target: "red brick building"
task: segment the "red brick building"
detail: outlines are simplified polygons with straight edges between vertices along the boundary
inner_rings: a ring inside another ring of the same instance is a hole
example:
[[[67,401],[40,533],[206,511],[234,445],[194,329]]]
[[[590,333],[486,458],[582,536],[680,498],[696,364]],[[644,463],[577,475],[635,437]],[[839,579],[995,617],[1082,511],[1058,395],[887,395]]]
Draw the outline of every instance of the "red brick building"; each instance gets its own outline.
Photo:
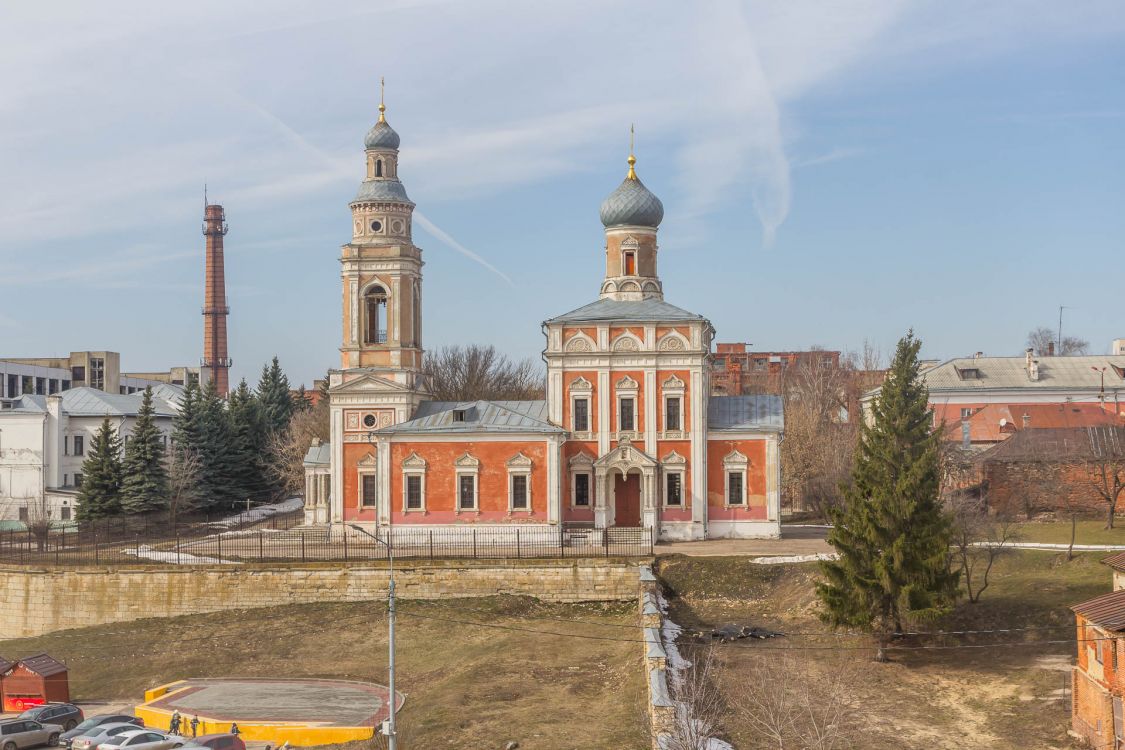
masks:
[[[1072,728],[1093,747],[1117,750],[1125,746],[1125,712],[1122,707],[1125,694],[1125,578],[1125,553],[1118,553],[1102,561],[1113,570],[1113,591],[1072,607],[1076,618],[1077,659],[1072,672]]]
[[[787,371],[801,365],[813,365],[835,369],[840,367],[840,352],[823,350],[776,352],[761,352],[751,351],[747,343],[716,343],[711,366],[712,392],[717,395],[769,394],[781,394],[784,376]]]
[[[637,178],[632,154],[626,179],[600,206],[606,244],[588,255],[605,263],[596,300],[543,322],[547,379],[545,400],[447,403],[430,399],[422,372],[422,252],[411,240],[413,205],[398,177],[399,137],[388,125],[380,107],[380,119],[365,138],[366,177],[351,205],[352,237],[342,250],[343,328],[340,369],[330,372],[331,444],[314,446],[306,458],[306,518],[309,523],[440,530],[519,525],[521,531],[555,536],[562,523],[595,527],[643,527],[661,538],[776,537],[780,534],[780,443],[783,421],[780,397],[769,395],[712,396],[710,359],[714,329],[705,317],[667,303],[657,265],[657,233],[664,212],[660,200]]]

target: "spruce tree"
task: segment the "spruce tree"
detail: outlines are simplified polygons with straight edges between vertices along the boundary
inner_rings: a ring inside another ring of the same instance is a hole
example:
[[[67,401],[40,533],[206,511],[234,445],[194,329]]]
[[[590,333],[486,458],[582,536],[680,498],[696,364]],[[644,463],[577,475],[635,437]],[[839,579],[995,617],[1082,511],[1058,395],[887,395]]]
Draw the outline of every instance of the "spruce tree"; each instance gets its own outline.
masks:
[[[295,407],[288,378],[280,368],[278,357],[274,356],[270,365],[264,366],[257,390],[258,398],[261,405],[264,427],[268,433],[275,434],[283,433],[287,429]]]
[[[872,420],[862,425],[850,487],[846,487],[844,508],[832,512],[833,527],[827,539],[840,555],[837,561],[821,563],[827,581],[818,585],[818,594],[826,608],[821,618],[833,626],[857,627],[876,634],[879,645],[877,660],[886,661],[886,646],[894,634],[903,632],[905,623],[935,620],[949,611],[958,591],[958,575],[949,566],[950,523],[939,502],[939,450],[941,434],[931,430],[932,419],[928,404],[928,393],[919,376],[918,353],[921,343],[911,332],[899,341],[894,359],[881,390],[872,405]]]
[[[121,510],[120,493],[122,478],[122,469],[120,457],[121,441],[107,417],[95,435],[91,447],[82,465],[83,482],[79,492],[79,503],[76,514],[79,521],[84,521],[118,515]]]
[[[200,394],[198,404],[198,454],[201,466],[200,499],[205,507],[219,509],[233,508],[238,501],[243,500],[235,469],[234,444],[230,419],[225,402],[211,382],[204,387]]]
[[[149,386],[144,393],[130,439],[126,444],[122,463],[123,475],[121,499],[123,510],[128,513],[144,513],[166,508],[168,504],[168,480],[163,437],[153,418],[152,391]]]
[[[240,498],[258,500],[270,495],[270,486],[266,479],[266,446],[259,401],[244,379],[230,395],[228,405],[232,434],[232,463]]]

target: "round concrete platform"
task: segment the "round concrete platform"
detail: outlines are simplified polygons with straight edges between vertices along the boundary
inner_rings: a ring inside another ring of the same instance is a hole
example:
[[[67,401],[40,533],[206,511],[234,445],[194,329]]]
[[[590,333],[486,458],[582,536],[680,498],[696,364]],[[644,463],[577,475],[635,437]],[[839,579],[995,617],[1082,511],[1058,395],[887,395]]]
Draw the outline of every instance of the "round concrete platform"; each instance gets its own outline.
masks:
[[[244,740],[257,740],[303,746],[337,743],[370,738],[376,726],[388,717],[388,691],[385,686],[362,682],[315,679],[192,678],[172,683],[146,692],[144,704],[136,707],[136,712],[148,725],[168,729],[173,710],[182,714],[181,733],[190,736],[190,721],[194,716],[199,718],[198,734],[228,732],[232,723],[237,723]],[[396,703],[400,710],[405,697],[399,693]]]

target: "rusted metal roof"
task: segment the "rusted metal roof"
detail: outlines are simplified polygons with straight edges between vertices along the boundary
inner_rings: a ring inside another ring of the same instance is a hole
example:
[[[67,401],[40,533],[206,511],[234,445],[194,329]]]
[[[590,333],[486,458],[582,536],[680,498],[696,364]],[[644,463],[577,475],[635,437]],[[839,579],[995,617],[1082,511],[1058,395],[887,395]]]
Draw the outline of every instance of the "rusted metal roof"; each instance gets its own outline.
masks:
[[[9,661],[0,655],[0,676],[9,670],[14,664],[14,662]]]
[[[1114,569],[1120,571],[1125,572],[1125,552],[1119,552],[1105,558],[1101,562]]]
[[[68,671],[66,666],[46,653],[42,653],[20,659],[19,664],[42,677],[47,677]]]
[[[1111,592],[1071,607],[1074,612],[1084,617],[1090,622],[1109,631],[1125,631],[1125,590]]]

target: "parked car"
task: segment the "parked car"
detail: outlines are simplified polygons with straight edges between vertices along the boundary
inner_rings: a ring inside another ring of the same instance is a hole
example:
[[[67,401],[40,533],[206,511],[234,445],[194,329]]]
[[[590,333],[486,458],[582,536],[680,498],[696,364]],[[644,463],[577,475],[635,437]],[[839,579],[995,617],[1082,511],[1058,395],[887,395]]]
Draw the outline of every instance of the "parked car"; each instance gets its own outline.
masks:
[[[70,748],[72,739],[87,734],[94,728],[112,724],[136,728],[144,728],[144,722],[140,718],[125,714],[107,714],[88,717],[69,731],[64,731],[60,738],[60,744],[66,748]]]
[[[0,722],[0,750],[23,750],[44,745],[55,745],[63,729],[59,724],[44,724],[36,721],[17,718]]]
[[[79,734],[66,739],[66,735],[72,733],[64,733],[60,739],[60,743],[71,750],[97,750],[99,743],[107,741],[124,732],[138,729],[138,724],[130,722],[117,722],[97,725],[84,730]]]
[[[64,732],[72,729],[85,719],[81,709],[71,704],[65,703],[48,703],[25,710],[16,718],[46,723],[57,724],[63,727]]]
[[[128,731],[124,731],[104,741],[98,743],[97,750],[170,750],[181,747],[188,741],[183,737],[149,729],[136,729]]]
[[[203,735],[193,738],[182,750],[246,750],[245,742],[237,735],[228,733],[217,733]]]

